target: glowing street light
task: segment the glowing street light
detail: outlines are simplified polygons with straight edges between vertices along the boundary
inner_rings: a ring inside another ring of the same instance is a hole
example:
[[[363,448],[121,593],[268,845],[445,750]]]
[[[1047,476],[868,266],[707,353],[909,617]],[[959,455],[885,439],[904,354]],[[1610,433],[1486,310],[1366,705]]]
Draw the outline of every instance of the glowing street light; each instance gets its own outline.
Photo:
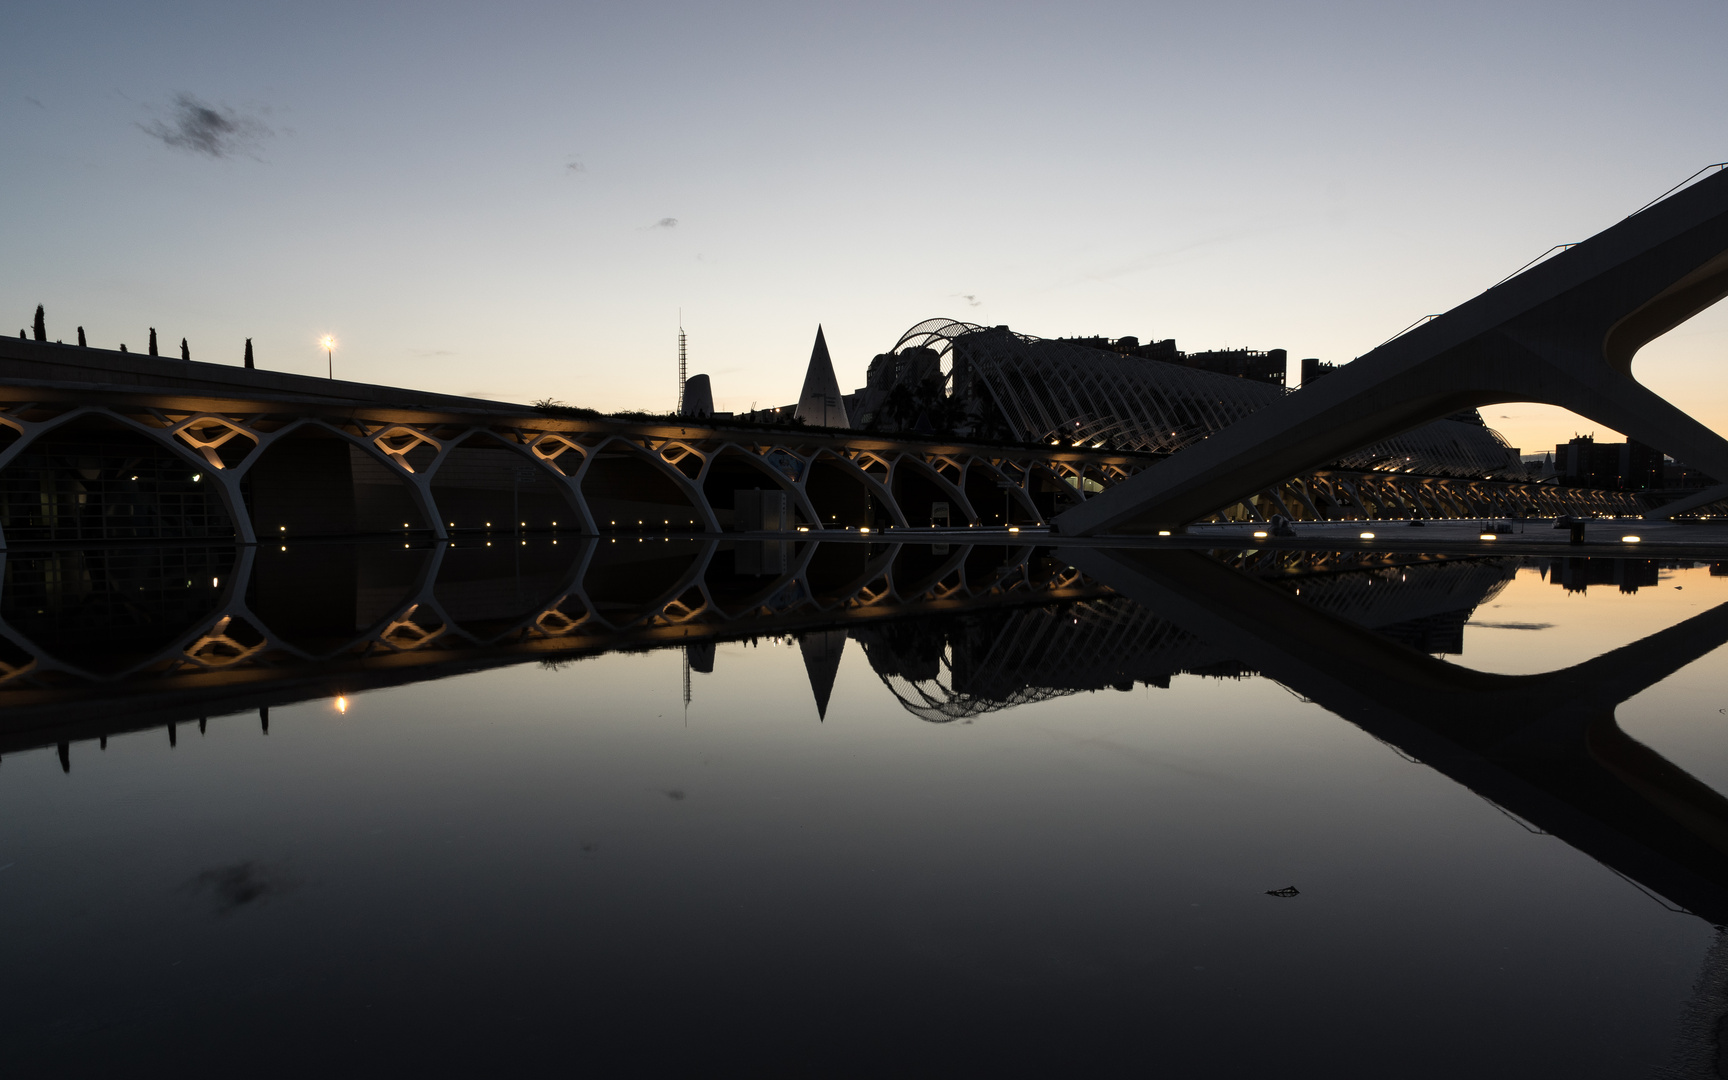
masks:
[[[327,353],[327,374],[329,378],[333,379],[333,351],[335,340],[332,335],[325,335],[319,339],[320,347],[323,347]]]

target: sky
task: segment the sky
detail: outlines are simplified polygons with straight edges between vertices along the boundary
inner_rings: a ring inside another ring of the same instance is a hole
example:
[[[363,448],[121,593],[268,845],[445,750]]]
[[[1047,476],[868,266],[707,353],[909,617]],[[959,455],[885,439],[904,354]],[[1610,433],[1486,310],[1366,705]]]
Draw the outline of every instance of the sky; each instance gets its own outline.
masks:
[[[692,373],[710,373],[720,410],[794,401],[819,323],[847,389],[915,322],[942,315],[1047,336],[1174,337],[1181,348],[1278,348],[1339,363],[1360,355],[1418,318],[1460,304],[1548,248],[1596,233],[1728,152],[1719,52],[1728,35],[1725,3],[1468,2],[920,3],[71,3],[10,5],[0,93],[0,328],[46,305],[50,337],[143,348],[149,326],[199,359],[238,363],[249,336],[261,367],[322,375],[321,334],[334,334],[339,377],[518,401],[548,397],[605,410],[673,407],[679,318],[688,333]],[[1633,373],[1717,430],[1728,433],[1728,310],[1712,309],[1644,349]],[[1489,424],[1529,452],[1603,427],[1548,407],[1510,404],[1483,410]]]

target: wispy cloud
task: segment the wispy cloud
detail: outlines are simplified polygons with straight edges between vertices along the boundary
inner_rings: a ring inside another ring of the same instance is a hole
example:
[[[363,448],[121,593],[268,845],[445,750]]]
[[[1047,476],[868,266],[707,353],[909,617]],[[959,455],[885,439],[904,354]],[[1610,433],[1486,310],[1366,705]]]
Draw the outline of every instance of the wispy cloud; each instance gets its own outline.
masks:
[[[679,224],[679,219],[672,217],[664,217],[648,228],[655,229],[671,229],[676,228]]]
[[[586,174],[587,169],[584,163],[578,158],[567,163],[565,167],[566,172],[571,175],[581,175]]]
[[[974,307],[980,306],[982,302],[975,294],[951,294],[952,296],[966,300],[969,306]]]
[[[1486,628],[1535,631],[1552,628],[1553,623],[1531,622],[1493,622],[1472,620],[1467,625]]]
[[[423,358],[427,358],[458,355],[456,351],[442,349],[434,350],[421,349],[412,351],[412,355]]]
[[[39,109],[45,109],[45,105],[38,99],[32,96],[26,95],[22,98],[27,103],[33,105]]]
[[[215,158],[224,158],[243,153],[253,156],[252,151],[259,141],[275,133],[258,119],[224,106],[212,106],[187,93],[176,96],[169,121],[155,120],[138,127],[171,148]]]

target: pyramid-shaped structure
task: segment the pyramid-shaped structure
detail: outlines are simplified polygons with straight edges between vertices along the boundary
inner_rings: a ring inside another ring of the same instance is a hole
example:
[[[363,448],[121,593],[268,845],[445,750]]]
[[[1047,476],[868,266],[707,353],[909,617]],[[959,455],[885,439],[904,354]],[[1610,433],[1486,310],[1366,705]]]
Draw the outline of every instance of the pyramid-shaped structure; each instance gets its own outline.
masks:
[[[795,413],[796,418],[810,425],[839,428],[850,427],[841,393],[825,341],[822,329],[819,325],[811,357]]]
[[[800,636],[799,646],[816,703],[820,720],[824,720],[836,678],[847,637],[845,630],[811,631]]]

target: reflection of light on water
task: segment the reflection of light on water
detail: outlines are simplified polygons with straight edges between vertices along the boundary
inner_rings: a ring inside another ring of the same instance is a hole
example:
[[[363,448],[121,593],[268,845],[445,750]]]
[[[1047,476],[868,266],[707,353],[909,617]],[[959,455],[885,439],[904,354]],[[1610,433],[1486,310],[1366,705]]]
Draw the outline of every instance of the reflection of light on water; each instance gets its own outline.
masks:
[[[345,714],[348,708],[348,703],[345,696],[338,696],[335,700],[335,707],[339,713]]]

